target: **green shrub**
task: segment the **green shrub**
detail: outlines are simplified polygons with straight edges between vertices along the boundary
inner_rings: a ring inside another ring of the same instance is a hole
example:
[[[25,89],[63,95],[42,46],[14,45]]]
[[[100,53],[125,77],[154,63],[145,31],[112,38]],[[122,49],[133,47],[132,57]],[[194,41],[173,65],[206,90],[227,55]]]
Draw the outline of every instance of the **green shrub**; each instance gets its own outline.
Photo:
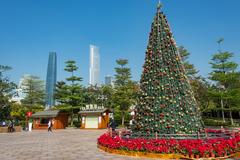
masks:
[[[24,121],[19,121],[19,125],[23,128],[26,128],[26,122]]]
[[[80,122],[76,120],[73,121],[73,126],[77,128],[80,128]]]
[[[218,119],[203,118],[203,121],[206,126],[229,126],[230,124],[230,122],[229,121],[223,122],[222,120]]]

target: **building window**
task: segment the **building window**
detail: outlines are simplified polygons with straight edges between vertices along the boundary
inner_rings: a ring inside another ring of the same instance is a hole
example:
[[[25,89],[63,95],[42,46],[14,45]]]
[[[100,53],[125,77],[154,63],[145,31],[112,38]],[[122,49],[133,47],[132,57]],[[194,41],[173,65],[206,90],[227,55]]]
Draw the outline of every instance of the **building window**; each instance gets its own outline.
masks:
[[[48,124],[49,120],[49,118],[43,118],[40,120],[40,124]]]

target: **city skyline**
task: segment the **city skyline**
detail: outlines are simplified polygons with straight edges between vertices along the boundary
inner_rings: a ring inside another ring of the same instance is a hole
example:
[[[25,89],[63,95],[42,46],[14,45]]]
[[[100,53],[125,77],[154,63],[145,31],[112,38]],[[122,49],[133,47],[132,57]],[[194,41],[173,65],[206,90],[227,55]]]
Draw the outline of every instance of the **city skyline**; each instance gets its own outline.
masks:
[[[48,52],[54,49],[58,54],[58,73],[57,77],[58,81],[63,80],[68,76],[64,69],[64,62],[72,59],[76,61],[79,68],[78,76],[83,77],[83,85],[87,86],[89,82],[89,44],[96,44],[101,47],[101,73],[100,82],[104,82],[104,75],[114,75],[116,64],[115,60],[121,58],[125,58],[129,60],[129,67],[131,68],[133,80],[139,81],[143,63],[148,37],[150,30],[149,26],[156,9],[156,1],[145,0],[141,1],[136,0],[128,1],[124,0],[117,3],[117,9],[124,8],[124,12],[118,12],[114,11],[112,6],[116,6],[115,2],[105,0],[100,2],[95,0],[91,1],[71,2],[72,3],[51,1],[52,2],[21,2],[12,0],[1,2],[0,9],[0,17],[2,21],[0,28],[0,64],[5,65],[9,65],[14,69],[8,72],[10,79],[18,83],[20,77],[26,73],[38,76],[45,80],[46,74],[45,69],[47,65],[47,60]],[[207,78],[211,69],[209,63],[212,55],[217,52],[218,48],[216,41],[221,37],[225,39],[222,45],[223,50],[235,53],[234,61],[240,64],[240,59],[239,55],[240,49],[238,44],[240,35],[238,28],[240,28],[240,23],[238,19],[240,12],[237,7],[240,5],[240,1],[236,0],[222,0],[220,4],[218,0],[187,1],[189,0],[175,1],[170,1],[162,0],[163,6],[163,10],[167,16],[176,41],[177,45],[182,45],[191,53],[189,61],[194,64],[199,71],[199,74]],[[89,11],[89,6],[94,9]],[[42,11],[46,8],[46,12]]]

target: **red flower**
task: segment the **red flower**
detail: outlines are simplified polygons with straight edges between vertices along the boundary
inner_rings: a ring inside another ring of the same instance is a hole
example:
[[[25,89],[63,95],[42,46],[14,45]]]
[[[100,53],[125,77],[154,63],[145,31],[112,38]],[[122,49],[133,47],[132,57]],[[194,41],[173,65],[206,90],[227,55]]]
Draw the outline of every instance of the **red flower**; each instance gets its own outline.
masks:
[[[145,139],[141,138],[133,139],[121,139],[121,138],[117,136],[113,138],[108,135],[109,134],[104,134],[98,138],[98,144],[112,149],[116,149],[132,151],[140,151],[158,153],[162,153],[193,154],[191,153],[197,154],[203,157],[207,154],[209,154],[213,153],[217,156],[219,157],[223,156],[227,154],[228,155],[235,153],[240,150],[240,134],[236,132],[235,137],[236,138],[228,139],[218,138],[206,140],[202,139],[200,140],[196,139],[190,140],[163,139],[157,139],[159,140],[151,139]]]

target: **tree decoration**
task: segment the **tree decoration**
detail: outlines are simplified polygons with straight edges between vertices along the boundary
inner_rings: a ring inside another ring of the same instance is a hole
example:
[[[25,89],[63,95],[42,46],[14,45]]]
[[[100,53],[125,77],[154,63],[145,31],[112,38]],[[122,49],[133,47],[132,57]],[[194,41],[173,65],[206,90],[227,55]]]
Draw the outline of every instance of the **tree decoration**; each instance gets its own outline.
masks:
[[[160,2],[157,7],[157,12],[152,24],[149,36],[149,42],[146,50],[145,59],[145,63],[143,66],[143,72],[141,76],[140,85],[139,103],[136,108],[135,123],[133,126],[133,133],[153,133],[157,132],[163,134],[172,134],[183,133],[187,134],[200,132],[204,127],[201,120],[200,113],[198,108],[182,62],[180,57],[168,23],[165,15],[160,10],[161,6]]]

